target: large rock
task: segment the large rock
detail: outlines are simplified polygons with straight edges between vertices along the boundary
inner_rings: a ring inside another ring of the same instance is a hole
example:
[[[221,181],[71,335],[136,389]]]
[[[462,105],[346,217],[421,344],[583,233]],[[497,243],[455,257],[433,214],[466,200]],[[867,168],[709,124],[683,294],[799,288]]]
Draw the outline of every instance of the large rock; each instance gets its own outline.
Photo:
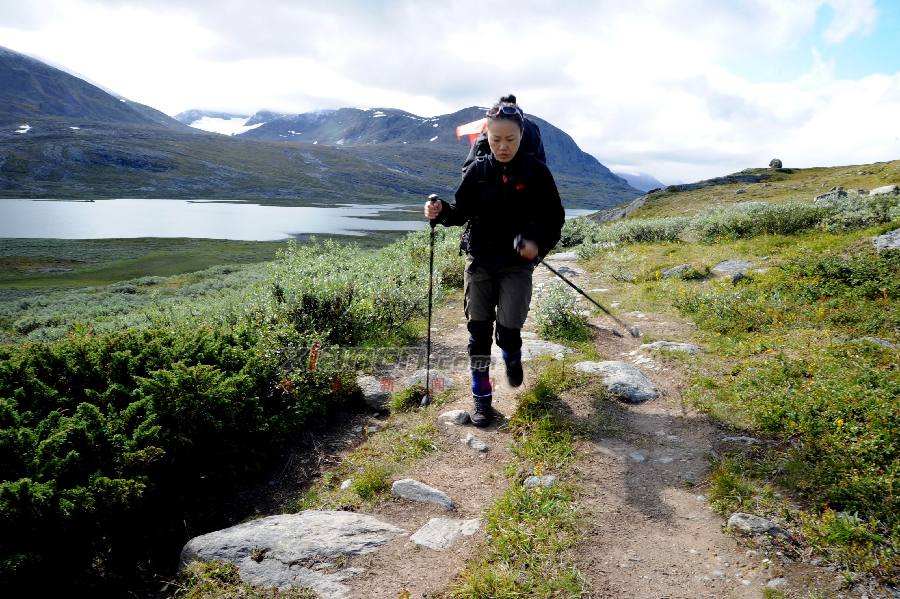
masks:
[[[646,344],[642,344],[638,349],[646,351],[662,350],[688,353],[691,354],[695,354],[700,351],[700,347],[696,345],[688,343],[668,341],[663,340]]]
[[[900,187],[896,183],[891,185],[883,186],[870,190],[869,193],[870,196],[874,195],[895,194],[900,194]]]
[[[480,523],[477,519],[463,520],[438,517],[431,519],[409,538],[416,544],[438,550],[448,549],[460,536],[471,536],[479,529]]]
[[[331,573],[313,569],[313,565],[348,556],[370,553],[406,531],[369,515],[343,511],[308,510],[297,514],[283,514],[257,519],[193,538],[184,547],[181,554],[181,562],[183,566],[194,560],[208,561],[219,560],[230,562],[236,565],[244,582],[256,586],[277,587],[281,589],[302,586],[311,588],[322,597],[340,598],[349,596],[349,588],[341,582],[361,570],[352,568],[344,568]]]
[[[873,237],[873,244],[876,250],[879,251],[900,249],[900,228],[898,228],[879,236]]]
[[[730,517],[726,526],[732,529],[738,530],[747,534],[764,534],[776,531],[778,527],[773,521],[756,515],[738,512],[734,512]]]
[[[753,263],[745,260],[735,259],[731,259],[720,262],[711,268],[711,272],[720,276],[729,276],[733,278],[737,275],[746,275],[753,266]]]
[[[815,197],[814,203],[819,204],[829,204],[835,201],[848,197],[848,193],[841,187],[835,187],[830,191]]]
[[[586,361],[575,363],[574,368],[579,371],[590,374],[600,374],[604,384],[609,392],[614,396],[629,403],[640,403],[657,398],[659,394],[655,386],[639,369],[632,365],[621,361],[607,361],[599,362]]]
[[[773,158],[769,163],[769,167],[775,169],[781,169],[782,167],[782,162],[781,160],[777,158]]]
[[[445,493],[416,480],[410,479],[402,479],[395,481],[392,485],[391,492],[394,496],[410,500],[415,501],[437,504],[447,509],[454,509],[455,505],[449,496]]]
[[[371,375],[359,375],[356,380],[357,384],[362,391],[364,402],[370,407],[375,410],[385,410],[391,395],[391,393],[388,385],[383,385],[379,379]]]

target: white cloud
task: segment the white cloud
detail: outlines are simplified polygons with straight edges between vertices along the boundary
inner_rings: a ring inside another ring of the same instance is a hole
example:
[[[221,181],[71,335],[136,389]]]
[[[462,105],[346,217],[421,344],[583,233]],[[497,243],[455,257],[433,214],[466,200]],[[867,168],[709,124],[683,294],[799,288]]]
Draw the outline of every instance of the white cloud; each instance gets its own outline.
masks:
[[[832,48],[851,37],[869,33],[878,21],[872,0],[752,0],[741,2],[648,0],[556,3],[538,0],[511,3],[485,0],[475,6],[466,2],[328,2],[173,0],[151,2],[68,0],[46,1],[40,14],[0,0],[0,44],[52,60],[125,96],[173,114],[194,107],[243,113],[262,108],[295,112],[340,106],[395,107],[428,116],[470,105],[484,105],[505,92],[517,92],[524,108],[567,130],[582,147],[602,160],[629,170],[648,172],[665,181],[690,180],[763,164],[776,154],[789,165],[837,164],[896,158],[900,151],[897,135],[883,125],[900,115],[900,70],[844,82],[835,77],[835,63],[824,60],[810,44],[821,9],[828,4],[832,15],[822,37],[811,41]],[[770,82],[743,77],[733,64],[775,64],[798,51],[811,57],[812,68],[792,81]],[[14,18],[6,19],[7,3]]]

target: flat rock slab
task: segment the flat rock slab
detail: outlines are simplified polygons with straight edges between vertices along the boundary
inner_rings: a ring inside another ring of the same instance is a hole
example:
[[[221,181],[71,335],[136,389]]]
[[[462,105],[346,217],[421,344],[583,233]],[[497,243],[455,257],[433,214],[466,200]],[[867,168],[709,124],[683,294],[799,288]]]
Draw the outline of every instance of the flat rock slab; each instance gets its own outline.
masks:
[[[900,194],[900,187],[896,184],[888,185],[875,188],[869,191],[870,196],[874,195],[895,194]]]
[[[561,252],[549,255],[546,259],[550,260],[559,261],[574,261],[578,260],[578,256],[576,252],[572,251],[568,251],[566,252]]]
[[[657,341],[646,344],[642,344],[639,348],[640,350],[649,351],[662,350],[688,353],[693,355],[700,351],[700,347],[696,345],[688,343],[668,341]]]
[[[896,249],[900,249],[900,228],[899,228],[873,238],[873,244],[876,250],[880,251]]]
[[[717,275],[725,276],[746,275],[753,266],[753,263],[749,261],[737,259],[733,259],[720,262],[711,268],[711,272]]]
[[[577,276],[584,275],[585,271],[579,268],[572,266],[562,266],[556,269],[559,274],[571,276]]]
[[[476,519],[469,519],[465,520],[437,517],[431,519],[409,538],[416,544],[438,550],[448,549],[460,536],[471,536],[480,528],[480,521]]]
[[[681,264],[665,269],[661,273],[661,277],[666,278],[676,277],[680,277],[684,274],[692,270],[692,266],[686,263],[685,264]]]
[[[395,481],[392,485],[391,492],[393,496],[414,501],[424,502],[439,505],[447,509],[454,509],[455,505],[449,496],[445,493],[421,482],[413,479],[402,479]]]
[[[600,374],[607,389],[610,393],[620,399],[629,403],[640,403],[657,398],[659,394],[655,386],[639,369],[632,365],[621,361],[607,361],[599,362],[586,361],[575,363],[574,369],[589,374]]]
[[[349,596],[349,588],[341,582],[361,570],[348,568],[329,573],[315,570],[305,566],[342,557],[372,552],[406,531],[369,515],[345,511],[307,510],[297,514],[282,514],[261,518],[195,537],[184,546],[181,555],[181,562],[183,566],[194,560],[208,561],[221,560],[236,564],[243,582],[253,585],[285,588],[303,586],[311,588],[321,596],[337,598]]]

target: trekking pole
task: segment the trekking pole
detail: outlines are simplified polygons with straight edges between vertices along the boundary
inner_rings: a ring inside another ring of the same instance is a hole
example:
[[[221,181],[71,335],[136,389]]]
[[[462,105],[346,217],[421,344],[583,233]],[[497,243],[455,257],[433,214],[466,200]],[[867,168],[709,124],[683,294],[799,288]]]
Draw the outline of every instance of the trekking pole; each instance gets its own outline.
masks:
[[[628,332],[634,338],[639,338],[640,335],[637,327],[629,326],[614,315],[606,308],[597,302],[581,289],[548,264],[542,258],[538,261],[570,286],[609,316],[613,320]],[[517,235],[515,239],[514,244],[516,251],[520,249],[524,241],[521,235]]]
[[[424,407],[430,404],[431,400],[430,387],[430,367],[431,345],[431,332],[433,293],[434,244],[436,220],[430,218],[429,265],[428,317],[426,344],[426,386],[425,393],[420,402],[420,406]],[[428,198],[429,202],[437,202],[439,197],[435,194],[431,194]]]

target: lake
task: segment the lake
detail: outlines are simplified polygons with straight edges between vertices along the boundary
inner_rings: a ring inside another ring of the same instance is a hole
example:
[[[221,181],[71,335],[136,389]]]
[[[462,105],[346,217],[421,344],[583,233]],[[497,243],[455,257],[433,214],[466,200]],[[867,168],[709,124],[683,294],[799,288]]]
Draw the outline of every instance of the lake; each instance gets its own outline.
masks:
[[[407,204],[356,204],[292,206],[274,206],[243,202],[203,200],[149,199],[118,199],[83,201],[0,199],[0,238],[40,238],[87,239],[154,237],[179,237],[259,241],[280,240],[303,234],[324,234],[365,235],[371,231],[409,231],[427,227],[420,207]],[[593,212],[585,209],[566,209],[567,219]]]

